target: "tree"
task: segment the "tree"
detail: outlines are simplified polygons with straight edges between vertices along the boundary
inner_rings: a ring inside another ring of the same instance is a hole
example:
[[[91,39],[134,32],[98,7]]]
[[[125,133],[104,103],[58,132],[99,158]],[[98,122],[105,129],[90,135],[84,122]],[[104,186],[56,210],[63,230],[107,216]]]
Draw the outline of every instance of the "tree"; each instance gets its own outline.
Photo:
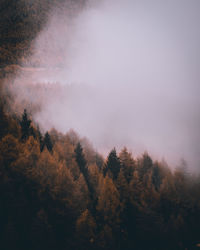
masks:
[[[4,166],[7,167],[9,166],[17,160],[19,156],[20,150],[20,145],[17,139],[11,135],[9,134],[4,137],[3,138],[0,143],[0,158]]]
[[[141,198],[143,191],[144,193],[142,182],[140,181],[138,171],[135,171],[133,175],[133,177],[130,182],[129,185],[130,194],[129,192],[129,198],[133,206],[139,206],[141,203]]]
[[[134,169],[135,169],[135,162],[133,158],[132,157],[131,153],[128,152],[126,148],[126,147],[120,152],[119,157],[121,163],[121,167],[123,170],[124,175],[128,183],[129,183],[132,177]]]
[[[86,162],[85,157],[83,153],[83,149],[80,143],[78,143],[74,151],[75,153],[75,155],[76,161],[79,167],[81,172],[83,173],[84,177],[88,176],[88,172],[86,166]]]
[[[52,143],[51,138],[48,132],[46,132],[44,138],[42,150],[42,152],[44,148],[46,145],[46,149],[47,148],[49,152],[52,152],[53,148],[53,144]]]
[[[120,195],[118,191],[111,178],[107,175],[104,179],[100,192],[96,208],[97,214],[97,223],[99,226],[100,233],[99,238],[100,236],[99,241],[105,242],[104,243],[101,249],[110,249],[111,245],[113,248],[111,249],[117,249],[116,246],[121,233],[121,217],[123,210],[123,206],[121,202],[120,201]],[[106,228],[110,230],[105,230]]]
[[[115,147],[109,154],[107,160],[107,162],[105,166],[104,173],[104,177],[109,170],[112,173],[114,181],[115,179],[116,181],[119,172],[120,170],[120,161],[117,155],[116,151]]]
[[[148,154],[149,153],[144,153],[142,158],[139,162],[139,169],[138,167],[139,176],[140,180],[141,180],[145,181],[145,177],[148,172],[153,168],[153,162],[151,158]]]
[[[80,143],[78,143],[75,149],[75,155],[76,161],[80,169],[80,171],[83,175],[87,184],[89,192],[90,192],[91,198],[92,198],[93,193],[93,189],[91,184],[89,180],[89,175],[87,165],[83,151],[83,149]]]
[[[116,181],[116,186],[119,192],[120,196],[120,200],[124,202],[124,203],[127,202],[129,194],[128,185],[126,178],[125,178],[123,169],[121,169],[118,175],[118,177]]]
[[[91,248],[94,243],[96,235],[96,223],[93,217],[88,209],[86,209],[80,216],[77,220],[76,223],[76,227],[77,237],[80,242],[81,242],[81,246],[78,247],[85,250],[91,249]]]
[[[122,210],[121,204],[120,201],[120,195],[117,189],[112,180],[112,179],[107,176],[104,179],[103,185],[100,192],[98,199],[97,210],[103,219],[103,221],[111,226],[118,226],[120,223],[120,214]]]
[[[153,166],[152,173],[152,182],[154,186],[156,191],[159,191],[160,187],[160,186],[162,182],[161,170],[159,164],[157,163]]]
[[[38,140],[40,145],[40,150],[42,153],[43,147],[43,137],[40,131],[39,126],[38,126],[36,131]]]
[[[28,115],[27,114],[26,109],[24,109],[24,114],[23,112],[21,123],[20,121],[21,129],[21,139],[22,141],[26,141],[30,134],[31,130],[31,121],[32,120],[28,119]]]

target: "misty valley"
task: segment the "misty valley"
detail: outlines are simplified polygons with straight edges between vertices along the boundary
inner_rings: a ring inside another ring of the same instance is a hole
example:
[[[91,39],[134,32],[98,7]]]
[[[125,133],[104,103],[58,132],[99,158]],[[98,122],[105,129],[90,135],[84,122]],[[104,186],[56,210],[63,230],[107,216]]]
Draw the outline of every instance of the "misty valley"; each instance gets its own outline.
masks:
[[[5,250],[152,250],[197,250],[200,246],[200,140],[199,91],[200,43],[199,18],[200,2],[193,0],[189,2],[180,0],[161,2],[157,0],[148,1],[110,0],[97,1],[85,0],[1,0],[0,5],[0,249]]]

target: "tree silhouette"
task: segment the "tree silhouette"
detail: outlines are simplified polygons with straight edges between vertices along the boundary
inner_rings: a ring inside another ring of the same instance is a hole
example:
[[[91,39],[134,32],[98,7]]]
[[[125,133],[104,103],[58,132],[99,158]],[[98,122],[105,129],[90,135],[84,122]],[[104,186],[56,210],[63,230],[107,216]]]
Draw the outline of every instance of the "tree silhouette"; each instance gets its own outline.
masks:
[[[124,177],[125,177],[128,183],[129,183],[133,175],[133,173],[135,169],[135,163],[131,153],[128,152],[126,147],[124,148],[123,148],[119,155],[119,158],[121,163],[121,167],[123,170]]]
[[[155,164],[152,171],[152,183],[154,184],[156,192],[157,191],[158,191],[162,182],[162,179],[161,172],[160,168],[158,164]]]
[[[153,162],[151,158],[148,154],[149,153],[144,153],[139,165],[138,171],[139,173],[139,177],[142,182],[142,180],[145,181],[145,177],[147,173],[151,170],[152,170],[153,166]]]
[[[120,170],[120,161],[117,155],[116,151],[115,147],[109,154],[107,160],[107,162],[105,166],[104,173],[104,177],[109,170],[112,173],[114,181],[115,179],[116,181],[119,172]]]
[[[80,171],[83,175],[87,184],[88,189],[90,193],[90,198],[93,199],[93,189],[89,179],[89,174],[87,166],[87,161],[86,163],[85,157],[83,151],[83,149],[80,143],[81,142],[79,142],[76,147],[74,153],[75,151],[75,155],[76,161],[80,169]]]
[[[29,119],[28,118],[27,112],[25,108],[24,110],[24,114],[23,112],[21,123],[20,121],[21,129],[21,139],[22,141],[26,141],[29,136],[30,136],[31,130],[31,120]]]
[[[75,153],[75,155],[76,161],[79,167],[81,172],[83,173],[84,177],[88,176],[88,172],[86,168],[86,162],[85,157],[83,153],[83,149],[80,143],[77,143],[77,145],[74,151]]]
[[[53,146],[51,138],[48,132],[46,132],[44,138],[42,150],[42,152],[44,148],[46,145],[46,147],[50,153],[51,152],[53,151]]]

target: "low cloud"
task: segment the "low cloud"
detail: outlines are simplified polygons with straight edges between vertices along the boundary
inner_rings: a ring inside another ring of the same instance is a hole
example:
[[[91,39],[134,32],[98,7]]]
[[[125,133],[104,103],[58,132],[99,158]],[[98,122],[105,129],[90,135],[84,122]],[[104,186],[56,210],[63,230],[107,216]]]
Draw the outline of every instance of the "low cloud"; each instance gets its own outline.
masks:
[[[62,90],[55,92],[53,96],[45,98],[40,112],[36,113],[34,118],[43,128],[48,129],[53,126],[60,131],[65,132],[72,128],[82,135],[87,136],[98,150],[106,152],[115,146],[119,149],[124,146],[129,147],[135,155],[146,150],[158,159],[165,158],[170,164],[176,165],[182,157],[194,168],[198,166],[200,159],[200,150],[199,143],[200,139],[199,86],[200,75],[199,71],[200,61],[199,48],[200,38],[199,25],[200,19],[198,11],[200,5],[198,1],[161,1],[133,1],[112,1],[90,4],[73,19],[69,19],[64,15],[52,14],[47,25],[36,39],[34,60],[38,59],[40,67],[49,67],[44,74],[36,74],[34,81],[43,83],[48,82],[58,82]]]

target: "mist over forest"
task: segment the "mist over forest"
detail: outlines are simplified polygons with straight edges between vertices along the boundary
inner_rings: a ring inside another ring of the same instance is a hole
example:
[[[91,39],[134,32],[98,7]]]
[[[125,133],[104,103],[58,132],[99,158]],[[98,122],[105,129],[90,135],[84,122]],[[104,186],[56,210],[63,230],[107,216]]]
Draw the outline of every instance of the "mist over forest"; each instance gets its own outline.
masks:
[[[199,189],[200,183],[200,148],[199,143],[200,111],[199,87],[200,73],[200,40],[199,21],[200,4],[197,0],[153,1],[107,0],[100,1],[84,0],[23,0],[9,1],[3,0],[0,4],[0,219],[0,244],[3,250],[20,249],[38,250],[53,249],[63,250],[72,249],[82,250],[163,249],[198,249],[200,245],[199,231],[200,219]]]
[[[40,112],[34,115],[35,121],[45,129],[55,128],[64,133],[73,127],[80,135],[89,137],[95,148],[106,154],[114,146],[120,149],[125,146],[129,147],[134,153],[140,154],[146,150],[156,158],[163,158],[175,167],[180,163],[181,159],[185,159],[193,169],[198,168],[200,158],[199,157],[199,100],[198,96],[199,88],[199,42],[200,38],[197,24],[199,20],[198,10],[199,4],[195,1],[189,7],[187,1],[180,1],[163,3],[143,1],[103,1],[99,3],[93,2],[86,3],[73,18],[68,16],[62,8],[54,7],[50,9],[44,26],[34,39],[32,54],[21,66],[37,68],[25,71],[22,77],[17,78],[16,82],[24,82],[23,89],[34,83],[55,83],[63,85],[63,91],[56,93],[50,99],[48,94],[41,98],[46,100],[41,107]],[[30,94],[23,96],[18,84],[16,84],[19,99],[31,99]],[[69,94],[71,88],[75,89]]]

